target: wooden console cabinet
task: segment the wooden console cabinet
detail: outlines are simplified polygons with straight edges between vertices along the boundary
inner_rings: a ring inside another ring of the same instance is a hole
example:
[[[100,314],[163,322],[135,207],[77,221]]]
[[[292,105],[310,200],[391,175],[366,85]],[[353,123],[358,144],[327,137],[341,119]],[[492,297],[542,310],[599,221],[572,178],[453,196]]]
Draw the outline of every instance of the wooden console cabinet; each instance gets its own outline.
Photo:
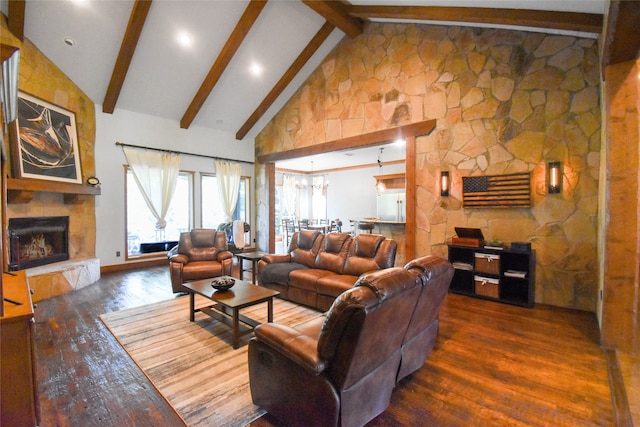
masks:
[[[516,251],[506,248],[501,250],[489,249],[482,247],[473,247],[450,245],[448,247],[449,253],[448,258],[455,268],[455,272],[450,288],[450,292],[488,299],[521,306],[532,307],[535,301],[535,251]]]
[[[30,292],[24,271],[18,271],[11,274],[4,273],[2,282],[4,302],[4,315],[0,317],[0,425],[20,427],[25,426],[37,426],[39,418],[36,392],[33,335],[34,313]],[[15,304],[10,301],[20,302],[22,304]]]

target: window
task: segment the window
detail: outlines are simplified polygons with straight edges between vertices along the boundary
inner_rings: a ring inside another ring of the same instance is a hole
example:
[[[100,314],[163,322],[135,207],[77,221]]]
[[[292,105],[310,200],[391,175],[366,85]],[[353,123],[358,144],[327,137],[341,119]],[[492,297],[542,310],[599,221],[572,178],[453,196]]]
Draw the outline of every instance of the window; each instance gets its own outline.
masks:
[[[311,207],[311,215],[314,220],[325,219],[327,216],[327,200],[326,195],[328,184],[326,184],[324,176],[318,176],[312,178]]]
[[[226,216],[219,201],[216,177],[215,175],[201,174],[201,180],[202,202],[202,224],[203,228],[216,228],[222,223],[226,222]],[[246,222],[249,216],[249,196],[248,192],[249,186],[249,177],[241,177],[240,182],[239,193],[235,211],[232,216],[232,220],[242,220]]]
[[[192,191],[193,173],[180,172],[171,204],[166,216],[167,225],[164,230],[155,230],[156,219],[151,213],[135,182],[132,171],[127,166],[125,189],[126,194],[127,238],[127,256],[134,256],[147,253],[163,252],[171,248],[164,242],[178,242],[180,233],[191,229],[192,219]]]

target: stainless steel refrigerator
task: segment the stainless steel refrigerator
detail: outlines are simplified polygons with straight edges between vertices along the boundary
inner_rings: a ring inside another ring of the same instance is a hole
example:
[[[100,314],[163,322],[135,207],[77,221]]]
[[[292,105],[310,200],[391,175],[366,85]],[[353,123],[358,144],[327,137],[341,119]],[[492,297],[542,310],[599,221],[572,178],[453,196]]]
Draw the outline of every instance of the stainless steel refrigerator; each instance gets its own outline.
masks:
[[[406,193],[403,191],[396,191],[388,190],[377,195],[377,216],[380,220],[387,221],[405,222],[405,217]]]

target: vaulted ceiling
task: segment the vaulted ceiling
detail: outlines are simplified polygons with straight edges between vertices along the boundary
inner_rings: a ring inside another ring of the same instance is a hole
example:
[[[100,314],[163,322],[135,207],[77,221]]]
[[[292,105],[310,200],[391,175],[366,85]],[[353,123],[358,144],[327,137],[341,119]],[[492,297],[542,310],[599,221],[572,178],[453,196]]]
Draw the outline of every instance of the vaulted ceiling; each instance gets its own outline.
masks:
[[[499,0],[482,2],[470,0],[435,1],[354,0],[350,2],[297,0],[243,1],[202,0],[196,1],[158,0],[0,0],[0,6],[14,35],[28,38],[78,85],[106,114],[122,109],[176,120],[182,128],[200,126],[233,133],[237,139],[252,138],[258,133],[330,51],[344,37],[356,37],[368,21],[419,22],[527,28],[535,31],[577,33],[595,38],[601,33],[606,0],[560,1]],[[191,43],[184,46],[179,43],[179,36]],[[252,74],[252,68],[260,69],[256,75]]]
[[[596,38],[606,31],[602,61],[603,65],[636,59],[640,46],[636,28],[640,15],[640,3],[635,0],[403,0],[354,0],[350,2],[297,0],[77,0],[0,0],[0,10],[8,19],[10,31],[20,39],[28,38],[78,85],[107,114],[121,109],[171,119],[183,128],[204,127],[230,133],[238,139],[253,139],[337,43],[344,37],[356,37],[368,21],[405,22],[511,28],[550,33],[571,34]],[[374,155],[375,148],[362,154],[368,160]],[[356,153],[348,153],[352,164],[358,162]],[[186,46],[179,44],[180,39],[191,42]],[[386,151],[393,161],[393,148]],[[325,155],[323,161],[336,164]],[[254,76],[252,69],[261,71]]]

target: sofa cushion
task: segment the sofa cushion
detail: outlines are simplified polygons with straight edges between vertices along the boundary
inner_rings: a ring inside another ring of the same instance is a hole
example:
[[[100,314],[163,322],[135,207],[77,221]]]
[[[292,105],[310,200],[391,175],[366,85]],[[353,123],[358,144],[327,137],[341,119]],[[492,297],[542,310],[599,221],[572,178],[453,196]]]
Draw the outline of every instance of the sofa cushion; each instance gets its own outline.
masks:
[[[345,267],[344,273],[352,275],[361,275],[365,273],[386,268],[390,268],[394,266],[397,248],[397,244],[393,239],[388,239],[381,235],[363,234],[359,234],[355,238],[351,246]]]
[[[303,269],[308,269],[309,267],[298,263],[290,262],[272,263],[265,266],[260,272],[261,282],[266,283],[274,283],[286,286],[289,280],[289,276],[292,271]]]
[[[358,276],[352,275],[334,275],[325,277],[318,279],[317,286],[317,290],[318,294],[329,296],[333,298],[337,297],[343,292],[353,287],[358,279]]]
[[[225,234],[211,229],[194,229],[189,232],[181,233],[178,248],[178,253],[188,256],[190,261],[207,261],[216,260],[219,252],[226,251],[228,247]]]
[[[315,262],[315,267],[321,269],[328,270],[340,274],[343,272],[345,264],[349,251],[352,238],[348,233],[330,233],[325,236],[323,244]]]
[[[188,281],[197,280],[216,277],[224,275],[222,263],[213,263],[210,261],[192,261],[185,265],[182,270],[182,281]]]
[[[317,292],[317,283],[319,279],[329,276],[330,277],[336,277],[337,274],[327,270],[318,269],[309,269],[292,271],[289,277],[289,286],[292,287]]]
[[[302,230],[295,236],[296,238],[291,242],[290,249],[290,254],[293,262],[305,265],[309,267],[314,267],[316,257],[323,239],[323,235],[319,231],[307,230]]]

